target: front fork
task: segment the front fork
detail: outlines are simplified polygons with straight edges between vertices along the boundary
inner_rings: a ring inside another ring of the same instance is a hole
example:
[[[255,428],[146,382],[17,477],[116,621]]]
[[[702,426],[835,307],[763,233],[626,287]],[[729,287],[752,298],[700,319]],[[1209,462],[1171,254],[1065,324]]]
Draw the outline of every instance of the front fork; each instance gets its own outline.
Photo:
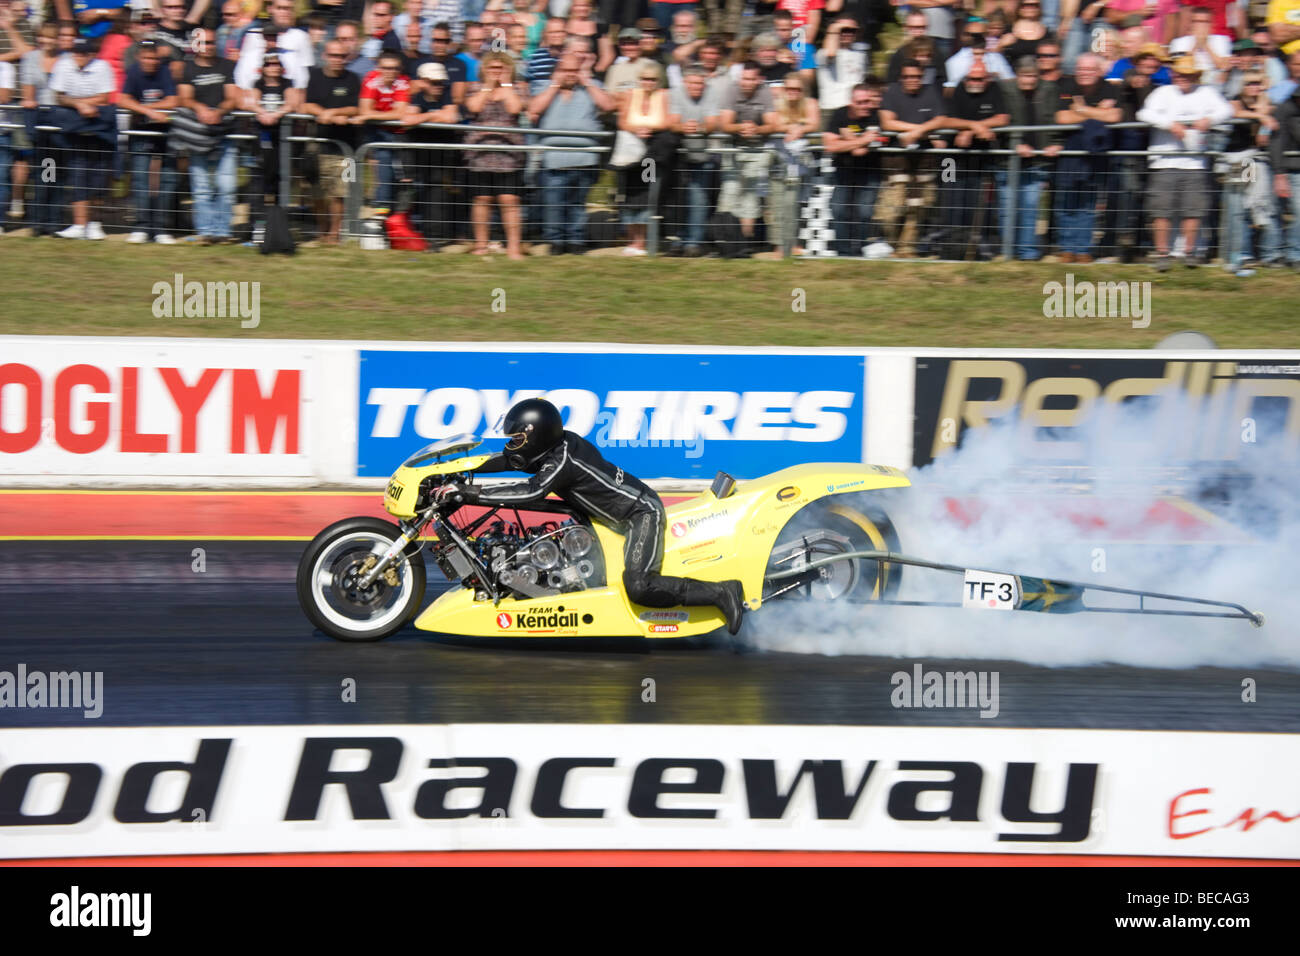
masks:
[[[398,521],[402,533],[374,564],[368,560],[368,567],[357,581],[358,587],[363,590],[371,587],[378,578],[389,570],[393,562],[418,535],[432,517],[432,511],[428,511],[411,522]]]

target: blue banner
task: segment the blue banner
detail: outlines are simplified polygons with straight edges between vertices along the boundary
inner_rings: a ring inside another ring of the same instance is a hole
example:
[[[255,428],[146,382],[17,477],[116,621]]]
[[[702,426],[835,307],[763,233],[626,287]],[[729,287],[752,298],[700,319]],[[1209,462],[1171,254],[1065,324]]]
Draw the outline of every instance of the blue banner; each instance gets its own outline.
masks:
[[[511,404],[528,397],[545,397],[559,407],[569,429],[595,444],[606,457],[642,478],[710,479],[721,469],[738,478],[752,478],[804,461],[863,461],[865,358],[861,356],[621,353],[443,352],[362,350],[360,356],[358,476],[387,476],[419,447],[436,440],[471,432],[486,438],[488,450],[500,450],[498,423]]]

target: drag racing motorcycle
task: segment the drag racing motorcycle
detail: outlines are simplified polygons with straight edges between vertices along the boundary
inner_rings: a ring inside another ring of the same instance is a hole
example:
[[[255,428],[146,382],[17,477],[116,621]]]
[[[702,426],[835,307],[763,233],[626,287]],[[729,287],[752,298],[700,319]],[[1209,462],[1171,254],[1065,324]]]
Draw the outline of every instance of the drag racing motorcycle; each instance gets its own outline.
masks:
[[[323,632],[344,642],[379,641],[413,621],[417,629],[467,637],[612,637],[683,638],[706,634],[726,625],[722,613],[714,607],[645,608],[630,601],[622,588],[623,536],[552,498],[519,509],[438,501],[433,491],[447,483],[468,484],[491,455],[472,453],[482,442],[469,435],[429,445],[410,457],[389,479],[383,504],[396,523],[368,516],[339,520],[316,535],[298,562],[297,593],[304,613]],[[712,581],[741,580],[749,612],[778,599],[1048,612],[1144,613],[1245,619],[1259,627],[1263,617],[1233,603],[949,565],[905,555],[885,507],[890,495],[911,485],[901,470],[877,464],[800,464],[742,483],[721,471],[707,492],[668,507],[662,573]],[[896,597],[908,566],[962,576],[953,601],[906,601]],[[421,611],[426,589],[426,554],[453,585]],[[1136,606],[1100,607],[1084,603],[1087,590],[1136,597]]]

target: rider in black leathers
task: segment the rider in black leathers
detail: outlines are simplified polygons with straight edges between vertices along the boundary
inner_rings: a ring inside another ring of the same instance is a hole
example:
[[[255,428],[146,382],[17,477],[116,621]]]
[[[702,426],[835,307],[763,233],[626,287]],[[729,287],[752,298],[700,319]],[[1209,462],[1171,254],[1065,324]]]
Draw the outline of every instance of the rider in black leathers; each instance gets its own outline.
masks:
[[[505,452],[490,459],[476,470],[476,474],[519,470],[533,475],[528,481],[485,490],[474,486],[443,486],[439,495],[458,495],[465,503],[523,508],[553,493],[599,522],[625,534],[623,586],[632,602],[649,607],[713,605],[724,613],[730,634],[737,634],[744,607],[743,587],[739,581],[711,582],[661,575],[666,514],[658,494],[637,478],[607,461],[589,441],[563,429],[561,414],[552,404],[540,399],[527,399],[515,405],[506,415],[502,429],[509,439]]]

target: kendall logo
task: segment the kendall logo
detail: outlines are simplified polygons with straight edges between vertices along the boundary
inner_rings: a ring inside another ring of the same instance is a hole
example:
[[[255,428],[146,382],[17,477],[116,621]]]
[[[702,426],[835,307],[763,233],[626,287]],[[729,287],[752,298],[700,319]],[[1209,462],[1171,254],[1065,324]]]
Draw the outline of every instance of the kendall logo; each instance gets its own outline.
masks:
[[[512,627],[512,617],[509,613],[504,612],[497,614],[497,623],[499,628],[504,629],[508,629]]]
[[[545,628],[576,627],[579,622],[579,616],[577,612],[563,613],[537,614],[519,613],[516,617],[517,627],[530,629]]]
[[[670,530],[675,537],[683,537],[706,523],[726,517],[730,513],[726,510],[721,511],[699,517],[689,518],[684,522],[676,522],[672,525]]]

